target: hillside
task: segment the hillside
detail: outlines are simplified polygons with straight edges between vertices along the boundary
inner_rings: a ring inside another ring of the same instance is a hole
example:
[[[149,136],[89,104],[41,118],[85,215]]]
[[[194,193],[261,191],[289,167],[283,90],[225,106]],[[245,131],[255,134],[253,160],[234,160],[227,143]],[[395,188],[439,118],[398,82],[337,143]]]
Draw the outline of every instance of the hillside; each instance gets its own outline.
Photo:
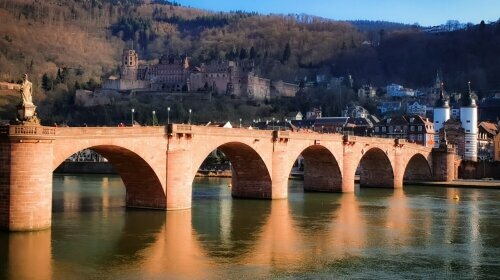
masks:
[[[191,66],[217,59],[251,59],[255,61],[258,74],[267,78],[289,82],[314,81],[319,74],[326,77],[351,75],[354,79],[354,89],[366,83],[381,86],[394,82],[417,88],[430,85],[437,71],[441,72],[448,89],[454,91],[463,90],[467,80],[471,80],[481,98],[500,88],[500,74],[495,68],[500,62],[500,23],[484,24],[457,31],[432,34],[422,32],[419,27],[394,23],[362,21],[342,22],[306,15],[261,15],[243,12],[217,13],[179,6],[168,1],[114,0],[3,0],[0,4],[0,81],[18,81],[23,73],[29,73],[36,88],[35,100],[41,104],[40,111],[54,118],[53,112],[65,111],[72,104],[75,88],[95,89],[102,79],[116,73],[121,51],[126,47],[136,48],[145,63],[154,63],[163,54],[188,54]],[[335,104],[324,104],[332,115],[341,109]],[[297,106],[275,105],[274,110],[297,109]],[[335,98],[327,98],[328,102],[334,102]],[[0,111],[0,118],[7,118]],[[63,120],[69,116],[58,116]]]

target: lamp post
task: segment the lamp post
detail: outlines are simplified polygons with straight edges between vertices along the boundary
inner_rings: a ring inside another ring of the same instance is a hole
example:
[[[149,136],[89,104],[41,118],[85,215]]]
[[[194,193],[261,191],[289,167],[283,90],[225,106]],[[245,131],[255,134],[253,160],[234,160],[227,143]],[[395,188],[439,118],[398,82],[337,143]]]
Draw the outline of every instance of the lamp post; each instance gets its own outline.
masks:
[[[152,125],[155,126],[156,124],[156,113],[154,109],[152,112]]]
[[[192,109],[189,109],[189,119],[188,124],[191,124],[191,119]]]
[[[170,116],[169,118],[170,114],[170,107],[167,107],[167,124],[170,124]]]
[[[134,124],[134,116],[135,110],[133,107],[131,110],[131,125],[133,128]]]
[[[242,126],[242,118],[239,118],[239,128],[243,127]]]
[[[273,116],[272,121],[272,130],[274,130],[274,125],[275,119]]]

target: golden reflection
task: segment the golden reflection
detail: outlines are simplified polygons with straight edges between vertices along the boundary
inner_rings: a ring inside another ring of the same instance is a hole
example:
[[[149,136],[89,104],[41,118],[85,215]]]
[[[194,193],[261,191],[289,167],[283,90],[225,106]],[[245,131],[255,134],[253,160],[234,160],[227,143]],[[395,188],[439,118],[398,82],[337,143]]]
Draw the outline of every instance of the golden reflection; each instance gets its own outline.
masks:
[[[365,248],[367,235],[366,228],[366,221],[362,215],[358,200],[354,193],[343,193],[339,201],[339,206],[334,217],[329,235],[329,244],[320,244],[319,248],[328,248],[333,259],[340,259],[357,255],[359,255],[359,251]]]
[[[289,207],[289,201],[285,200],[273,200],[271,207],[271,212],[257,241],[257,245],[254,249],[242,263],[257,265],[265,265],[269,267],[280,269],[288,267],[294,264],[300,263],[304,258],[304,251],[302,247],[303,242],[299,233],[294,227]]]
[[[176,279],[205,279],[210,278],[210,267],[207,259],[201,249],[191,224],[192,214],[191,210],[186,210],[182,211],[176,211],[168,212],[166,216],[166,222],[163,228],[159,233],[155,243],[144,251],[144,259],[141,270],[145,279],[153,278],[168,272],[169,278]]]
[[[8,252],[9,279],[51,279],[52,277],[51,237],[51,230],[40,231],[25,233],[12,233],[9,235]]]
[[[392,196],[388,198],[387,203],[387,215],[385,223],[388,231],[387,242],[393,245],[405,243],[412,237],[412,225],[409,223],[411,214],[411,210],[408,204],[408,200],[403,190],[404,189],[394,189],[394,192]]]

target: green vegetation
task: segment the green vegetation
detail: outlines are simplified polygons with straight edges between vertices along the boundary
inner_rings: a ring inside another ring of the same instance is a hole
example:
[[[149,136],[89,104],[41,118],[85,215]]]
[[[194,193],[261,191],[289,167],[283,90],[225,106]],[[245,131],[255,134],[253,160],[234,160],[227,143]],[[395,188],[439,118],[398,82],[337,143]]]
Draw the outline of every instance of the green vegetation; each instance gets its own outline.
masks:
[[[468,80],[472,82],[480,97],[487,96],[491,90],[500,89],[500,72],[495,68],[500,62],[498,47],[500,43],[500,22],[470,26],[464,30],[434,34],[421,33],[419,27],[392,23],[363,21],[339,22],[306,15],[274,15],[266,16],[238,11],[227,13],[216,13],[184,7],[172,1],[110,0],[31,1],[17,0],[3,0],[0,5],[0,81],[17,81],[26,71],[35,85],[35,101],[43,118],[50,122],[69,121],[80,122],[88,118],[97,125],[126,120],[130,108],[135,101],[89,112],[72,106],[75,90],[80,88],[93,89],[99,86],[102,80],[117,72],[121,51],[126,47],[135,47],[141,58],[154,64],[162,54],[189,54],[191,66],[217,59],[243,60],[252,59],[259,75],[275,80],[298,83],[314,81],[317,74],[328,77],[353,75],[354,88],[343,85],[334,90],[305,90],[294,100],[280,99],[258,107],[245,101],[215,99],[202,105],[190,104],[186,100],[176,105],[179,119],[185,118],[185,107],[201,107],[195,111],[208,113],[196,116],[199,120],[265,117],[273,114],[282,115],[291,110],[305,111],[308,106],[322,106],[326,115],[338,115],[342,107],[355,100],[352,90],[369,83],[379,87],[394,82],[413,87],[430,86],[437,70],[443,73],[447,89],[459,91],[464,89]],[[145,104],[144,113],[155,109],[160,113],[167,103]],[[0,111],[0,118],[8,118],[4,111]],[[147,122],[148,113],[138,119]],[[219,101],[227,106],[217,107]],[[96,117],[104,111],[105,117]]]

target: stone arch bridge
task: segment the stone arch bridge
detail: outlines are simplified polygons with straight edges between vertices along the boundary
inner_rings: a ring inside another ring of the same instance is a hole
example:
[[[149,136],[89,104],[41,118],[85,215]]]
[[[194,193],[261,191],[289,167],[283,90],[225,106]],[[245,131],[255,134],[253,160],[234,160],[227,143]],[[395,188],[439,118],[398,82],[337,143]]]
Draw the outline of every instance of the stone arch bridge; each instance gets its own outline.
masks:
[[[287,199],[288,178],[294,163],[299,155],[304,156],[304,189],[310,191],[335,192],[354,192],[354,174],[359,171],[361,187],[377,187],[402,188],[404,180],[425,180],[448,181],[456,178],[457,170],[454,153],[450,147],[435,149],[407,143],[403,140],[300,132],[217,128],[190,125],[172,124],[167,127],[63,127],[59,128],[39,126],[0,126],[0,228],[14,231],[33,230],[47,228],[51,226],[52,173],[66,158],[83,149],[90,148],[106,157],[123,179],[126,190],[126,206],[131,207],[171,210],[191,208],[192,183],[198,169],[209,153],[216,149],[221,150],[231,161],[233,170],[232,183],[232,196],[246,198],[277,199]]]

